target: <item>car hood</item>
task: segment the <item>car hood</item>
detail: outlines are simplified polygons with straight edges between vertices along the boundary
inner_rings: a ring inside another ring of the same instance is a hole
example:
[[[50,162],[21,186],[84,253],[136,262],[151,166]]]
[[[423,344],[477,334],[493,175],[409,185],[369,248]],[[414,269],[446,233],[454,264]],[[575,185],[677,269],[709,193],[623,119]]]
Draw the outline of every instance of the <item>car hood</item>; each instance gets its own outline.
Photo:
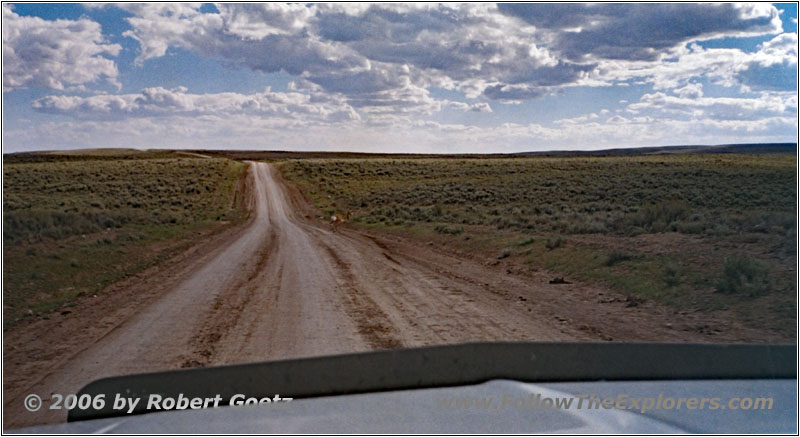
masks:
[[[23,433],[414,433],[682,433],[797,433],[797,404],[796,379],[749,380],[600,381],[589,382],[526,383],[508,380],[494,380],[479,384],[442,388],[421,389],[323,397],[260,405],[163,412],[36,427],[11,431]],[[657,397],[690,398],[773,397],[772,409],[731,410],[727,409],[653,409],[648,411],[595,408],[578,408],[575,402],[570,408],[546,407],[543,399],[564,399],[589,396],[616,398],[621,395],[633,398]]]

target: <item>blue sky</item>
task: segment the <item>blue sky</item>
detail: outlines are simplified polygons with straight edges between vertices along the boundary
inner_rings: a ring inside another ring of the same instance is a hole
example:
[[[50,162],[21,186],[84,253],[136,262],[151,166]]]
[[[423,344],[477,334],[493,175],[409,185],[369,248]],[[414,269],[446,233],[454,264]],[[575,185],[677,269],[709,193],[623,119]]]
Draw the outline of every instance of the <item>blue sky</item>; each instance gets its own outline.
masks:
[[[270,149],[488,153],[538,150],[797,141],[797,4],[359,4],[3,4],[3,152],[94,147]]]

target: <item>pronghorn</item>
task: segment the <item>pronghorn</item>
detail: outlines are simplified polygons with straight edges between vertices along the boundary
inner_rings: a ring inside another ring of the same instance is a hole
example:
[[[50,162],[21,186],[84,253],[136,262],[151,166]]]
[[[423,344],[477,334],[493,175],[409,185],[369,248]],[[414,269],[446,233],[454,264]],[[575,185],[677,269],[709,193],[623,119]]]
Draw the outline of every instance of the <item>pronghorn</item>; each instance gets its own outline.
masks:
[[[353,212],[349,211],[347,213],[343,215],[339,215],[335,214],[331,216],[331,225],[333,230],[335,231],[339,225],[348,221],[352,213]]]

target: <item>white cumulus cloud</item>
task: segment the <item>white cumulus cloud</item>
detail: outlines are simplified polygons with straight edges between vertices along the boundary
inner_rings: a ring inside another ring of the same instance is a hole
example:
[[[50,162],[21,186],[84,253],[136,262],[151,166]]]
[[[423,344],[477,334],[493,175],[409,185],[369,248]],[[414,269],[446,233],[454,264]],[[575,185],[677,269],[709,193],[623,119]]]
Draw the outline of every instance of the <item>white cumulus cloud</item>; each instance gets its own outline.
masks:
[[[28,87],[40,87],[59,90],[72,86],[79,86],[102,79],[116,84],[118,72],[115,62],[105,56],[117,56],[121,49],[121,45],[108,43],[103,36],[100,25],[88,19],[70,20],[61,19],[52,21],[34,17],[21,16],[15,13],[10,4],[2,4],[3,86],[4,91]]]

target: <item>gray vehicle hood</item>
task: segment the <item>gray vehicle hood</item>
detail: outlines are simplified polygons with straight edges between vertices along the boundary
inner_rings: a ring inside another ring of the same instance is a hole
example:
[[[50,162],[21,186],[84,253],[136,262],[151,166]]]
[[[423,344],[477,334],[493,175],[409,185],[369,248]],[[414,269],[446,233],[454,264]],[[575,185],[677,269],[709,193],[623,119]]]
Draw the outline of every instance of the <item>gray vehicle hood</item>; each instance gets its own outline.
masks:
[[[508,380],[494,380],[480,384],[443,388],[407,390],[301,399],[286,403],[162,412],[11,430],[17,433],[354,433],[683,433],[797,433],[797,383],[795,379],[757,380],[701,380],[526,383]],[[620,394],[632,398],[664,397],[695,398],[771,397],[774,401],[771,409],[666,409],[654,409],[646,411],[578,407],[574,402],[569,409],[534,405],[538,394],[539,399],[569,398],[578,395],[617,398]]]

